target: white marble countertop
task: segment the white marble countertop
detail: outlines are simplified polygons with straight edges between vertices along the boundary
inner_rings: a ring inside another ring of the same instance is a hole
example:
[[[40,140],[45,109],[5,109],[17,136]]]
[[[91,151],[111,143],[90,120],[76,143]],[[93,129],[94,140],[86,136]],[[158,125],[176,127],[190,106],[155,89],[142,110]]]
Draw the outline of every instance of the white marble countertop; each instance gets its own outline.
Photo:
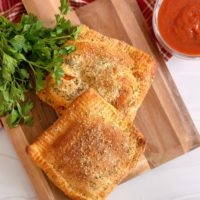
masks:
[[[108,198],[110,200],[200,200],[200,148],[199,148],[187,154],[178,158],[177,159],[159,167],[136,178],[117,187]],[[1,128],[0,133],[0,200],[36,200],[37,198],[26,174],[13,148],[10,143],[5,131]],[[200,131],[200,91],[198,87],[200,86],[200,61],[187,61],[175,58],[172,58],[167,64],[172,75],[176,83],[186,105],[198,130]]]

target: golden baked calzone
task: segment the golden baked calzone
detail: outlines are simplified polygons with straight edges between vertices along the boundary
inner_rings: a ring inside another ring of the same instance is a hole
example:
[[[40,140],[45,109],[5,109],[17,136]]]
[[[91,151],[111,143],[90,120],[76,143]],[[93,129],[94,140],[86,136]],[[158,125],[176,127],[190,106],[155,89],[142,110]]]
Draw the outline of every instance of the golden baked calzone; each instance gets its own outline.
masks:
[[[90,29],[85,26],[81,26],[81,31],[77,40],[70,42],[76,45],[76,51],[65,57],[65,64],[62,66],[65,74],[61,81],[61,84],[57,86],[50,74],[47,78],[46,85],[44,89],[38,93],[38,97],[53,107],[57,112],[61,114],[75,98],[91,87],[98,91],[98,92],[106,101],[110,103],[116,108],[133,120],[137,111],[143,100],[152,82],[154,76],[155,66],[154,60],[147,54],[141,51],[136,49],[125,43],[114,39],[111,39],[96,32]]]
[[[140,156],[143,152],[145,144],[144,138],[132,124],[111,105],[104,100],[95,90],[90,89],[81,95],[69,105],[65,112],[51,127],[47,129],[37,141],[28,147],[28,153],[36,164],[44,171],[54,184],[62,190],[66,195],[75,200],[101,200],[105,198],[117,184],[121,182],[128,173],[136,164]]]

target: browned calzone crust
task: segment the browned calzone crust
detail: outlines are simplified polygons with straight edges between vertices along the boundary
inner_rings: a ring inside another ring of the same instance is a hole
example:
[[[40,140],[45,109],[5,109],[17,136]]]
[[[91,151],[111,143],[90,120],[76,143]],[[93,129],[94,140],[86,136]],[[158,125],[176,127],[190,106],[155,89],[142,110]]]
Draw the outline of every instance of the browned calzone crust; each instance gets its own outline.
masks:
[[[56,86],[54,81],[50,75],[47,78],[45,89],[39,92],[38,95],[41,99],[49,104],[61,114],[75,98],[91,87],[95,88],[102,97],[116,108],[133,120],[137,111],[143,100],[153,80],[155,69],[155,61],[147,54],[121,41],[109,38],[83,25],[81,27],[81,31],[77,40],[69,43],[75,44],[77,50],[69,55],[65,57],[65,63],[63,67],[65,74],[60,85]]]
[[[81,95],[69,106],[64,114],[47,130],[43,134],[35,143],[28,147],[28,153],[36,164],[45,171],[48,176],[56,186],[60,188],[66,195],[75,200],[103,200],[108,194],[127,174],[132,167],[135,166],[140,156],[143,152],[145,144],[145,140],[135,127],[118,112],[113,106],[108,103],[92,89],[90,89]]]

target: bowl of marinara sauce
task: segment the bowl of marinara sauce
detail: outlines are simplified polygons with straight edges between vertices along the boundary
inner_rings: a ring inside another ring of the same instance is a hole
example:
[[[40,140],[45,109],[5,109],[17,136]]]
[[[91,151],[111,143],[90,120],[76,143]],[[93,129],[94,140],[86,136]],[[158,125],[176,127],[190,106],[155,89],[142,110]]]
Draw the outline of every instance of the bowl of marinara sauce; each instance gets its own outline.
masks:
[[[153,28],[156,36],[160,43],[169,51],[173,54],[179,56],[186,58],[200,58],[200,0],[157,0],[154,11],[153,20]]]

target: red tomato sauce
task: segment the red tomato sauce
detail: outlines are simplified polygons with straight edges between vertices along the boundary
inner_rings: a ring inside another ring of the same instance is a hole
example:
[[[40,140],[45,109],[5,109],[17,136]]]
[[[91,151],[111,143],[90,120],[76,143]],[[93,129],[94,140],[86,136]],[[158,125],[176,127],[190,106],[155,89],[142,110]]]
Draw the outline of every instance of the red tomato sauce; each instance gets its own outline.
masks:
[[[200,56],[200,0],[163,0],[158,15],[158,26],[160,34],[169,46],[182,53],[193,56]]]

